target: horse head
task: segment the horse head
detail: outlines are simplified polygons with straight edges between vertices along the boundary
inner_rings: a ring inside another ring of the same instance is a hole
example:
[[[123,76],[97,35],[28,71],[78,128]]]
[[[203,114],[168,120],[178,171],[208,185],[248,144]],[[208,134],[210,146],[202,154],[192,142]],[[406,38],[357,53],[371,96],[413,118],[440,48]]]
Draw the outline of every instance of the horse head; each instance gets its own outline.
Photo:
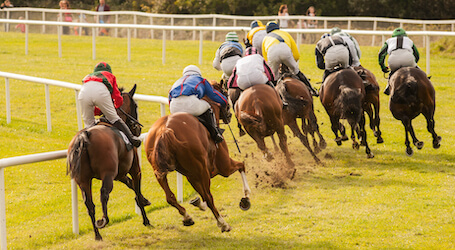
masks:
[[[134,95],[136,90],[137,85],[135,84],[131,90],[129,92],[125,92],[121,91],[122,92],[123,102],[122,106],[118,109],[120,111],[119,115],[124,121],[130,129],[135,136],[140,136],[142,124],[139,123],[138,118],[137,108],[137,104],[133,98]]]
[[[222,119],[225,124],[229,124],[231,120],[232,116],[232,114],[230,110],[230,108],[229,101],[226,106],[224,108],[220,108],[220,111],[219,118]],[[213,88],[220,92],[222,94],[227,98],[228,96],[227,90],[223,88],[223,86],[218,82],[214,80],[210,80],[212,81],[209,81]]]

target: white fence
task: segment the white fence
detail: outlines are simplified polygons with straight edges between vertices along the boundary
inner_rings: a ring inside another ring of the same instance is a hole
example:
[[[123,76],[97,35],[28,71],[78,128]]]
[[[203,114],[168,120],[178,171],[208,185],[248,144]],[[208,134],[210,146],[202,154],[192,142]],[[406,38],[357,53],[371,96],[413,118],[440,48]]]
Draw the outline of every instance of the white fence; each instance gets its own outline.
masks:
[[[96,60],[96,28],[123,28],[127,30],[128,61],[131,61],[131,29],[158,30],[162,32],[162,63],[165,64],[166,58],[166,31],[199,31],[199,64],[202,64],[203,40],[203,33],[207,31],[237,31],[245,33],[249,31],[250,27],[236,27],[232,26],[220,27],[194,26],[180,26],[129,24],[107,24],[85,23],[40,21],[20,20],[4,19],[0,19],[0,23],[23,23],[26,25],[25,44],[25,54],[28,54],[28,38],[29,34],[28,29],[28,25],[47,25],[61,27],[58,29],[58,49],[59,57],[62,56],[61,26],[79,26],[92,28],[92,59]],[[455,36],[455,32],[447,31],[407,31],[408,36],[422,36],[425,41],[426,55],[426,73],[430,75],[430,36]],[[297,44],[300,45],[300,40],[301,34],[322,34],[330,31],[330,29],[282,29],[296,35],[297,35]],[[344,30],[353,35],[364,35],[381,36],[383,41],[385,40],[385,36],[390,36],[392,31],[351,30],[350,30]]]
[[[51,160],[66,158],[67,154],[67,149],[57,151],[0,159],[0,249],[7,250],[6,223],[6,205],[4,172],[4,168],[12,166]],[[48,131],[52,131],[51,120],[49,85],[67,88],[75,90],[76,108],[78,128],[82,130],[82,123],[80,105],[77,97],[82,85],[72,83],[47,79],[9,73],[0,71],[0,77],[5,78],[6,107],[7,117],[7,124],[11,123],[10,94],[9,80],[13,79],[44,84],[45,86],[46,105],[47,127]],[[71,181],[72,203],[73,233],[79,234],[78,211],[77,186],[73,178]],[[161,116],[165,116],[165,105],[169,104],[166,97],[135,94],[134,99],[138,100],[154,102],[160,103],[160,110]],[[183,183],[182,176],[177,173],[177,200],[183,202]],[[144,140],[146,133],[141,135],[141,139]],[[138,152],[142,152],[139,147]]]

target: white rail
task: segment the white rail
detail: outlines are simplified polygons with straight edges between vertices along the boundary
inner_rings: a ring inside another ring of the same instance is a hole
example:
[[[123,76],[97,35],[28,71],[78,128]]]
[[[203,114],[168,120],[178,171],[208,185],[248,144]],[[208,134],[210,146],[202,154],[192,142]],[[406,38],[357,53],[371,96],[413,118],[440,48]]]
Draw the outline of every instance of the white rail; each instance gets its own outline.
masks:
[[[0,249],[7,250],[6,223],[6,205],[4,172],[4,168],[12,166],[20,165],[58,159],[66,158],[67,154],[67,150],[60,150],[58,151],[48,152],[0,159]],[[81,85],[72,83],[36,77],[22,75],[0,71],[0,77],[5,78],[6,88],[6,98],[7,124],[11,123],[10,96],[9,79],[19,80],[44,84],[45,85],[46,99],[46,107],[47,125],[48,131],[51,131],[51,121],[49,85],[57,86],[72,89],[76,92],[75,99],[76,97],[77,120],[79,130],[82,129],[82,123],[80,107],[78,99],[78,92],[80,91]],[[72,205],[73,233],[79,234],[77,186],[74,180],[71,178]],[[161,116],[166,115],[164,106],[168,104],[168,100],[166,97],[135,94],[133,99],[160,103],[160,108]],[[183,202],[183,183],[182,176],[177,172],[177,198],[179,202]],[[143,141],[146,136],[146,132],[140,137]],[[138,152],[143,153],[139,147]],[[140,160],[143,157],[139,156]]]

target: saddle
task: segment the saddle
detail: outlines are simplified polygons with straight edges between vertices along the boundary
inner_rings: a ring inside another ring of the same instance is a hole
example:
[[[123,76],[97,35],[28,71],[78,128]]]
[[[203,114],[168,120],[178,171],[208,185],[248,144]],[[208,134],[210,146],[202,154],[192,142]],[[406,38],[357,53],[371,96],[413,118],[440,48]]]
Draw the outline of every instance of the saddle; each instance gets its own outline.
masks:
[[[129,151],[134,147],[129,140],[125,134],[121,131],[112,125],[106,118],[102,117],[101,117],[99,121],[94,124],[97,125],[102,125],[110,128],[116,134],[123,139],[123,143],[124,142],[128,152]]]

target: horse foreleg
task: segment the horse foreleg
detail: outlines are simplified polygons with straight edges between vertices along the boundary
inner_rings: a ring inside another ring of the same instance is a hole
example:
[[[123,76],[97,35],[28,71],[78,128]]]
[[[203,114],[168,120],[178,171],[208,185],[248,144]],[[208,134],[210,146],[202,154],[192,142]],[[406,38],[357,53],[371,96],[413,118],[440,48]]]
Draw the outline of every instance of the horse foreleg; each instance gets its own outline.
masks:
[[[380,129],[380,123],[379,108],[380,110],[379,98],[376,103],[373,104],[374,108],[374,123],[376,127],[376,131],[374,132],[374,136],[377,137],[377,143],[382,143],[384,142],[382,137],[382,133]]]
[[[424,113],[424,115],[427,121],[427,129],[431,134],[433,138],[433,148],[438,149],[440,146],[440,141],[442,140],[441,136],[438,136],[435,131],[434,129],[435,125],[435,122],[432,115]]]
[[[194,224],[194,222],[190,215],[187,213],[185,208],[183,207],[178,203],[174,194],[171,190],[168,183],[167,176],[168,175],[164,174],[159,173],[159,175],[155,170],[155,175],[160,185],[163,189],[165,193],[167,202],[172,206],[176,208],[183,217],[183,225],[186,226],[190,226]]]
[[[87,208],[88,213],[91,220],[95,235],[95,240],[99,241],[102,240],[102,236],[100,235],[99,230],[96,226],[95,219],[95,206],[93,202],[91,186],[91,179],[88,183],[80,184],[79,185],[84,202]]]
[[[339,121],[339,117],[330,116],[331,123],[331,127],[333,134],[334,132],[335,137],[335,141],[338,146],[340,146],[342,143],[342,137],[340,137],[338,136],[338,132],[339,130],[342,135],[344,134],[341,132],[341,128],[342,124]],[[343,127],[344,129],[344,126]],[[344,130],[343,131],[344,133]]]
[[[321,162],[319,158],[318,158],[315,153],[311,148],[308,139],[308,137],[302,133],[301,132],[298,127],[296,120],[291,121],[293,122],[288,123],[288,125],[291,130],[294,134],[294,136],[298,137],[303,145],[304,145],[313,157],[317,164]],[[308,130],[305,129],[304,121],[302,121],[302,129],[304,132]],[[315,152],[317,147],[317,142],[315,146]]]
[[[353,126],[351,126],[351,133],[352,147],[353,149],[357,149],[358,150],[360,146],[358,142],[356,140],[356,136],[355,136],[357,132],[358,137],[361,138],[358,126],[357,124]]]
[[[129,172],[129,173],[132,177],[133,189],[135,192],[136,196],[135,198],[137,206],[140,208],[144,226],[148,226],[151,224],[150,223],[147,217],[144,207],[150,205],[151,203],[145,198],[141,192],[141,171],[138,160],[137,154],[135,154],[132,167]]]
[[[365,151],[367,155],[367,158],[373,158],[374,156],[374,155],[371,151],[367,142],[367,133],[365,129],[365,117],[363,114],[361,117],[360,124],[360,128],[359,128],[361,136],[365,144],[364,143],[365,149]]]
[[[250,193],[251,195],[251,190],[248,184],[245,172],[244,168],[243,170],[239,170],[240,176],[241,174],[243,187],[245,197],[241,199],[240,206],[241,209],[245,211],[249,209],[251,205],[249,197]]]
[[[100,190],[100,198],[102,207],[103,215],[102,219],[96,221],[96,227],[100,229],[105,227],[109,222],[109,219],[107,209],[107,205],[109,198],[110,192],[112,191],[113,187],[113,183],[114,177],[111,175],[105,175],[105,176],[102,181],[102,186]]]
[[[423,141],[419,141],[416,137],[412,124],[412,122],[410,119],[409,123],[409,127],[408,129],[411,136],[413,140],[413,143],[419,150],[423,148],[424,144],[424,142]]]
[[[284,126],[283,129],[277,132],[279,139],[279,144],[282,151],[285,155],[287,162],[290,167],[292,167],[296,166],[295,165],[291,159],[289,151],[287,145],[287,137],[284,130]],[[295,168],[294,168],[294,172],[295,172]],[[293,172],[292,177],[294,174]],[[313,154],[315,157],[314,153]]]
[[[214,204],[213,197],[210,191],[210,177],[207,173],[203,171],[201,174],[196,177],[188,177],[188,180],[195,190],[200,194],[202,198],[207,204],[207,205],[211,210],[214,216],[217,221],[217,226],[221,228],[221,232],[229,232],[231,229],[230,225],[224,221],[224,220],[217,209]]]
[[[257,135],[251,135],[252,137],[263,154],[263,157],[268,161],[272,161],[270,160],[274,159],[273,155],[267,148],[265,144],[264,138],[263,137],[256,134]],[[272,134],[272,141],[274,140]]]

